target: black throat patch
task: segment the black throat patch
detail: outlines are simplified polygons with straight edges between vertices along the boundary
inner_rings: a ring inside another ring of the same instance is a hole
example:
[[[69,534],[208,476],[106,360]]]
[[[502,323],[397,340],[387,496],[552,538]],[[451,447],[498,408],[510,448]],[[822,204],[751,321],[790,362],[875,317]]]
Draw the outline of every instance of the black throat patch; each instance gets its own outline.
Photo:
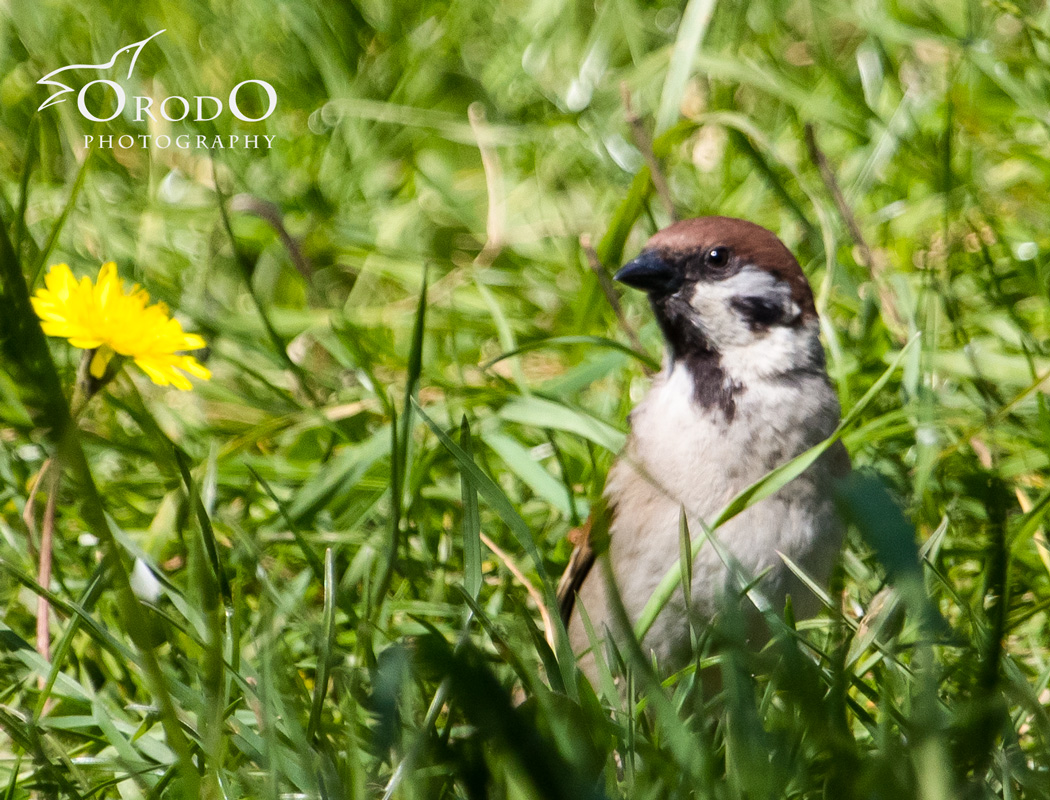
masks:
[[[686,302],[674,296],[658,297],[650,296],[651,305],[670,350],[672,364],[683,363],[693,379],[695,401],[705,408],[722,410],[727,422],[733,419],[736,408],[736,397],[745,390],[744,385],[730,380],[721,363],[720,355],[689,317],[689,307]]]

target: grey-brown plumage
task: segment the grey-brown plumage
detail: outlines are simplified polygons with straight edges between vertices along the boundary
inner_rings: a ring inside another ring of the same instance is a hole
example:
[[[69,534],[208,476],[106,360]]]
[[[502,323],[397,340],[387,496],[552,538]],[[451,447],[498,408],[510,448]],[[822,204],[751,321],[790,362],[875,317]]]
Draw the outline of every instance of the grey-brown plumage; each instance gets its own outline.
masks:
[[[648,394],[631,414],[631,434],[606,480],[604,516],[595,523],[608,530],[608,552],[616,582],[631,623],[636,622],[655,587],[679,556],[680,514],[684,507],[691,530],[698,533],[736,494],[773,469],[831,435],[840,419],[839,403],[827,375],[812,290],[794,256],[772,232],[751,223],[721,216],[681,221],[653,235],[641,254],[617,273],[616,279],[646,292],[667,344],[666,362]],[[832,483],[850,470],[847,452],[837,443],[798,478],[721,526],[715,534],[728,552],[752,576],[764,575],[756,588],[779,610],[790,592],[796,612],[803,615],[816,611],[816,599],[783,563],[781,552],[819,582],[826,582],[841,543],[841,528],[832,501]],[[596,554],[586,527],[577,533],[576,549],[559,586],[559,598],[574,650],[581,655],[591,647],[578,611],[581,603],[600,636],[612,629],[602,571],[592,568]],[[683,666],[690,652],[684,597],[679,590],[651,628],[644,642],[668,671]],[[726,587],[727,569],[709,544],[695,553],[690,609],[702,622],[718,612]],[[586,653],[580,663],[593,676],[593,659]]]

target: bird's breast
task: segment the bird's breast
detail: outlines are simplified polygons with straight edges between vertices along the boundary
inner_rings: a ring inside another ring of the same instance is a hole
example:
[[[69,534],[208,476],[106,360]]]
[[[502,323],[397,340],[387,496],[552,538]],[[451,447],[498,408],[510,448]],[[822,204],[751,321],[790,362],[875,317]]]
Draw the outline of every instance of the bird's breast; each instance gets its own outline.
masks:
[[[693,378],[685,368],[677,367],[660,376],[651,391],[631,414],[631,431],[626,448],[609,476],[610,493],[619,503],[632,494],[662,496],[698,515],[707,516],[720,510],[730,498],[771,470],[831,435],[839,419],[839,406],[827,379],[817,375],[769,383],[755,383],[734,387],[734,412],[730,417],[721,410],[696,403]]]
[[[701,530],[700,522],[709,523],[734,496],[770,471],[832,434],[839,418],[837,399],[823,375],[778,386],[752,385],[739,389],[733,418],[695,403],[691,376],[682,368],[659,377],[650,393],[633,411],[628,445],[609,473],[605,494],[617,507],[611,530],[613,562],[619,577],[636,588],[632,595],[644,598],[678,555],[681,509],[685,509],[694,535]],[[831,523],[830,475],[823,459],[794,481],[729,522],[718,536],[750,569],[768,568],[779,551],[803,557],[811,539]],[[722,568],[712,551],[709,565],[714,572]],[[703,569],[703,554],[697,568]]]

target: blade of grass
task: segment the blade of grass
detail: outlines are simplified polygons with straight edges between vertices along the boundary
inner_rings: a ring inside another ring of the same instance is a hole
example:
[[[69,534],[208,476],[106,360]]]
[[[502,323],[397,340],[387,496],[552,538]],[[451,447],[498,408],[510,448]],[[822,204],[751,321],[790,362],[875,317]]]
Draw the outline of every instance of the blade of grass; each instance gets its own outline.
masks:
[[[655,673],[652,664],[633,635],[631,625],[616,583],[610,560],[606,553],[598,557],[597,562],[605,581],[608,606],[616,641],[626,652],[626,660],[633,674],[640,680],[644,689],[647,704],[653,711],[657,725],[661,727],[666,738],[666,746],[671,750],[680,769],[685,771],[694,785],[703,786],[708,772],[704,764],[708,757],[705,749],[681,719]]]
[[[555,429],[575,434],[589,440],[613,453],[619,452],[625,444],[626,434],[602,420],[562,403],[534,395],[513,398],[499,410],[500,418],[522,424],[531,425],[541,429]]]
[[[690,76],[695,58],[708,28],[715,8],[715,0],[690,0],[684,10],[662,90],[656,118],[656,134],[658,135],[670,128],[677,118],[686,86]]]
[[[540,577],[548,607],[556,617],[558,608],[551,582],[531,529],[520,516],[506,496],[494,481],[479,468],[473,459],[446,434],[416,403],[416,412],[434,433],[442,444],[453,456],[462,470],[467,472],[479,494],[484,497],[512,532],[520,545],[530,557]]]
[[[681,568],[680,575],[681,585],[685,601],[685,607],[687,615],[691,612],[691,591],[693,572],[693,554],[686,510],[684,506],[680,508],[679,531],[679,561]]]
[[[73,645],[74,639],[81,626],[83,617],[78,614],[72,614],[68,624],[57,641],[53,652],[47,679],[39,694],[34,711],[34,720],[38,720],[45,713],[52,688]],[[104,564],[98,564],[78,604],[83,608],[92,607],[106,585]]]
[[[95,151],[91,149],[87,154],[81,164],[67,200],[58,218],[52,228],[46,243],[36,256],[36,263],[27,281],[28,287],[33,287],[36,283],[70,213],[75,204],[85,180],[87,173],[87,168]]]
[[[233,231],[227,208],[227,200],[216,179],[215,184],[216,199],[224,231],[226,232],[236,263],[240,269],[244,284],[248,294],[277,356],[295,378],[298,385],[314,406],[319,405],[320,401],[301,366],[290,357],[286,344],[274,326],[267,311],[255,290],[252,279],[254,268],[248,257],[241,249]]]
[[[63,793],[76,800],[83,797],[68,777],[71,771],[68,764],[59,765],[54,763],[45,752],[35,728],[28,728],[21,716],[0,707],[0,728],[6,732],[11,741],[23,751],[32,754],[35,763],[41,765],[43,773],[61,789]],[[63,754],[59,753],[59,759],[63,760]]]
[[[25,232],[25,216],[27,211],[29,195],[29,181],[38,153],[37,143],[39,124],[39,115],[33,114],[26,135],[26,147],[25,158],[20,178],[19,206],[16,212],[13,244],[15,253],[21,258],[23,239]]]
[[[427,273],[424,268],[422,283],[416,309],[400,424],[396,418],[392,418],[391,429],[391,512],[389,543],[382,570],[375,584],[373,611],[378,612],[390,588],[400,549],[404,499],[404,488],[409,482],[411,455],[413,407],[417,407],[418,386],[421,373],[427,302]]]
[[[324,600],[322,614],[322,633],[315,674],[315,681],[310,713],[307,729],[307,736],[310,741],[314,741],[318,734],[325,697],[329,681],[329,672],[332,661],[335,641],[336,582],[333,552],[331,548],[326,548],[324,567]]]
[[[478,467],[474,460],[465,453],[417,404],[415,410],[435,434],[443,446],[451,453],[461,469],[468,473],[479,494],[484,497],[511,531],[515,538],[531,559],[539,576],[548,616],[551,620],[555,639],[555,648],[565,686],[575,686],[575,657],[569,644],[565,628],[561,621],[555,589],[540,553],[533,533],[495,482]]]
[[[174,454],[178,463],[185,490],[200,531],[201,541],[212,571],[212,578],[215,582],[214,586],[204,587],[206,591],[205,596],[209,603],[213,601],[218,605],[218,597],[212,598],[212,593],[216,587],[223,600],[228,602],[230,595],[229,581],[219,556],[218,548],[212,524],[201,498],[189,467],[188,457],[179,449],[175,449]]]
[[[482,434],[483,442],[496,453],[518,478],[538,496],[564,516],[568,517],[571,512],[562,484],[555,478],[534,458],[528,449],[512,437],[502,433],[489,431]]]
[[[659,370],[661,365],[658,361],[645,354],[614,340],[598,336],[572,335],[544,338],[522,345],[511,351],[504,353],[482,364],[481,368],[486,370],[506,359],[539,349],[556,346],[565,346],[581,344],[615,350],[626,354],[653,370]]]
[[[627,239],[635,224],[644,211],[646,202],[653,189],[649,167],[642,167],[636,174],[626,195],[613,215],[606,233],[600,241],[596,250],[600,264],[617,265],[621,263]],[[597,285],[597,277],[593,282]]]
[[[616,687],[602,644],[604,640],[604,632],[601,638],[596,631],[583,603],[578,603],[577,606],[589,644],[591,656],[594,660],[598,674],[600,686],[607,702],[615,704],[618,709],[622,711],[622,698]]]
[[[325,569],[319,557],[306,540],[301,530],[289,514],[284,504],[277,498],[269,484],[258,473],[252,466],[247,465],[247,469],[277,508],[282,518],[288,526],[300,550],[314,574],[316,580],[324,582],[325,578]]]
[[[463,506],[463,517],[462,526],[464,561],[464,584],[467,594],[476,599],[480,591],[482,580],[482,552],[480,536],[480,521],[477,488],[466,471],[461,471],[461,491]],[[460,445],[466,457],[473,460],[473,452],[469,422],[464,414],[461,423]]]
[[[222,761],[224,714],[228,699],[226,695],[227,677],[223,652],[226,639],[226,611],[230,604],[231,590],[219,553],[207,506],[190,471],[189,458],[176,447],[175,455],[199,535],[190,540],[196,543],[195,556],[190,562],[191,585],[203,622],[204,654],[201,684],[204,696],[198,729],[200,748],[205,764],[205,791],[211,793],[215,790],[214,782]],[[206,476],[205,487],[211,481]],[[194,595],[187,595],[185,599],[192,599]]]

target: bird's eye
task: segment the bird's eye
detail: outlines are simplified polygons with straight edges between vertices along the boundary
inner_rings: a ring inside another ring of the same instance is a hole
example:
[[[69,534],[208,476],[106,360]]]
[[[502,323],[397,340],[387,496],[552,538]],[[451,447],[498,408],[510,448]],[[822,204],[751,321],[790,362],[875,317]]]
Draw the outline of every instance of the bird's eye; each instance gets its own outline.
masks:
[[[717,267],[723,267],[728,263],[730,254],[728,248],[722,246],[718,246],[710,249],[705,256],[705,261],[708,266]]]

